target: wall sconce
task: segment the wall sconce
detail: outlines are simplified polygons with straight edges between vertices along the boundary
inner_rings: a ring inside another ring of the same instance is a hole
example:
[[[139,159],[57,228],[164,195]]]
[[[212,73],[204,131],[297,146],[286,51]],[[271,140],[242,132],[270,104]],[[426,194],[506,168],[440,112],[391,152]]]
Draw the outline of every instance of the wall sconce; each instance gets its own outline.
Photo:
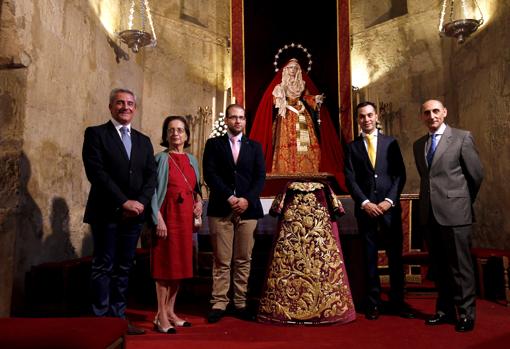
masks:
[[[156,47],[157,41],[150,9],[149,0],[139,0],[139,6],[135,6],[135,0],[131,0],[129,12],[127,29],[117,33],[122,42],[126,43],[131,50],[135,53],[137,53],[141,47],[149,46]],[[151,30],[151,34],[145,30],[146,22],[148,22]],[[138,15],[135,17],[136,10],[138,10]]]
[[[445,36],[457,38],[457,42],[461,44],[474,32],[484,23],[483,15],[476,0],[462,0],[455,2],[455,0],[443,0],[441,9],[439,27],[439,32],[441,37]],[[469,11],[473,14],[472,18],[477,10],[480,15],[479,19],[470,18]],[[448,22],[444,24],[446,12],[448,7],[450,13]],[[467,2],[469,2],[470,7],[468,10]]]

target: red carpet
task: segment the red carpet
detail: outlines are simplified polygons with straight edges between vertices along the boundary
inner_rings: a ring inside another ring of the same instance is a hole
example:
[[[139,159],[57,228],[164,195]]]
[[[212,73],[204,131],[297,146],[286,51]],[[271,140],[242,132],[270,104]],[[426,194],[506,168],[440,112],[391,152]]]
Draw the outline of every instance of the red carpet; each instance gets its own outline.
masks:
[[[195,311],[185,311],[181,312],[194,326],[190,328],[179,328],[178,333],[173,335],[159,334],[152,330],[151,321],[155,315],[155,311],[146,311],[130,310],[130,316],[135,324],[146,329],[148,333],[142,336],[128,336],[126,349],[156,349],[161,348],[184,349],[228,349],[241,348],[245,349],[296,348],[336,348],[340,349],[351,348],[384,348],[439,349],[443,348],[454,349],[506,349],[510,348],[510,307],[482,300],[478,301],[476,328],[472,333],[457,333],[451,324],[432,327],[424,325],[424,318],[433,313],[435,297],[428,295],[412,295],[407,298],[408,303],[419,313],[419,318],[408,320],[393,316],[381,316],[377,321],[368,321],[359,313],[355,322],[345,325],[315,326],[279,326],[241,321],[232,317],[226,317],[216,324],[207,324],[204,318],[206,308]]]

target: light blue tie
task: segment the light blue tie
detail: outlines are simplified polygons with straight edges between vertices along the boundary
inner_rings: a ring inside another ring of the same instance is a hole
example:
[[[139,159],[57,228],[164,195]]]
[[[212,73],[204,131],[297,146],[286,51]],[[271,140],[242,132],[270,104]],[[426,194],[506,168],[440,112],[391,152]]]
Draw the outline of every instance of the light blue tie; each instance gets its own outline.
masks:
[[[122,126],[120,129],[122,142],[123,143],[128,156],[129,159],[130,157],[132,145],[131,140],[128,130],[128,129],[126,126]]]
[[[437,143],[436,134],[431,134],[430,137],[431,137],[431,141],[429,149],[427,153],[427,159],[428,167],[430,167],[432,163],[435,151],[436,151]]]

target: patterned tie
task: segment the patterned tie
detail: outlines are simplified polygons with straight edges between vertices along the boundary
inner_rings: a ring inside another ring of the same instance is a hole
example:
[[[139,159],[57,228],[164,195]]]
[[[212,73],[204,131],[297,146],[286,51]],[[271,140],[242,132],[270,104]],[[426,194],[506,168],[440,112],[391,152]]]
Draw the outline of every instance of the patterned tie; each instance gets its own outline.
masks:
[[[230,140],[232,143],[232,151],[234,162],[235,163],[237,163],[238,158],[239,154],[239,141],[236,139],[238,138],[234,136],[230,138]]]
[[[430,167],[432,163],[435,151],[436,151],[437,143],[436,134],[432,134],[430,135],[431,139],[430,146],[426,156],[428,167]]]
[[[373,167],[375,168],[376,160],[376,153],[375,148],[373,143],[374,141],[373,137],[375,136],[371,134],[368,134],[366,135],[367,147],[369,159]]]
[[[120,129],[121,136],[122,142],[123,143],[128,156],[129,159],[131,154],[131,149],[132,145],[130,136],[128,130],[128,129],[126,126],[122,126]]]

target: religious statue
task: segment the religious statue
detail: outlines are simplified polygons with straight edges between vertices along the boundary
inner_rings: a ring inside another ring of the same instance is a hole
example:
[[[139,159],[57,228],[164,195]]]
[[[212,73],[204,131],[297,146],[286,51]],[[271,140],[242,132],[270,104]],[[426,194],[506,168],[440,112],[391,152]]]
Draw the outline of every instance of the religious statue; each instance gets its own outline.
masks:
[[[274,125],[273,140],[274,146],[272,168],[272,173],[319,173],[320,155],[320,147],[317,136],[316,127],[312,115],[321,106],[323,95],[311,96],[305,88],[305,83],[302,77],[301,67],[296,59],[291,59],[283,69],[281,83],[275,86],[272,93],[274,104],[277,109],[277,115]]]
[[[267,172],[277,175],[291,175],[300,174],[306,177],[326,172],[332,174],[336,179],[340,188],[346,192],[343,171],[343,153],[340,141],[330,118],[327,108],[321,105],[325,96],[319,92],[306,72],[302,71],[301,67],[297,59],[292,58],[278,72],[266,90],[258,107],[250,135],[250,137],[262,144],[266,165]]]

